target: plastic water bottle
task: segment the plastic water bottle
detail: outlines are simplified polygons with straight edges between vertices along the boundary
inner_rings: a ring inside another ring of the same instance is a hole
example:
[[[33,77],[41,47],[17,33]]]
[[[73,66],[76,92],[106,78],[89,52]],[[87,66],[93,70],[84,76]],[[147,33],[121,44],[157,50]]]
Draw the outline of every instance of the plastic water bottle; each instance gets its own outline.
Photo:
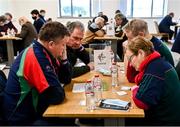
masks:
[[[89,80],[88,80],[85,86],[85,90],[86,100],[86,105],[87,109],[86,107],[87,111],[93,111],[95,108],[95,101],[94,92],[94,88],[92,82]]]
[[[114,54],[112,50],[110,51],[111,59],[111,63],[115,62],[114,61]]]
[[[110,36],[114,36],[115,34],[114,25],[113,18],[111,18],[109,24],[107,26],[107,35]]]
[[[11,37],[11,31],[8,27],[7,32],[7,36],[10,37]]]
[[[100,78],[98,74],[94,76],[93,82],[94,90],[95,98],[95,102],[98,103],[102,98],[102,83]]]
[[[114,63],[113,61],[111,70],[112,80],[112,92],[115,92],[115,87],[119,86],[118,85],[118,68],[115,62]]]
[[[12,37],[16,36],[15,35],[15,33],[14,29],[10,29],[12,30],[10,32]]]

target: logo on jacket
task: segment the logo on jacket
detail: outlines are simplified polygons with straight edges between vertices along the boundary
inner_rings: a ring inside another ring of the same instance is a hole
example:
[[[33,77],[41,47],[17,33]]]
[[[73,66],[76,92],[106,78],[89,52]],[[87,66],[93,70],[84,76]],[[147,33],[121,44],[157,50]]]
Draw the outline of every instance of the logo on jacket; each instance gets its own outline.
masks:
[[[51,72],[52,70],[52,69],[48,64],[46,67],[47,72]]]

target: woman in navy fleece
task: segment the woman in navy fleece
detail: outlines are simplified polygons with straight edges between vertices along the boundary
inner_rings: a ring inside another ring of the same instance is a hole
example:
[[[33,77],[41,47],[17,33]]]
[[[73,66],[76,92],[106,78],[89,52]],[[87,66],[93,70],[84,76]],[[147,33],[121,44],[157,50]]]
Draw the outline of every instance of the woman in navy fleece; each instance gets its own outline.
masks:
[[[143,122],[147,125],[180,125],[180,100],[179,102],[180,94],[180,83],[176,72],[173,66],[163,59],[158,52],[154,50],[152,42],[142,37],[138,36],[137,37],[128,42],[126,56],[131,65],[139,72],[136,76],[135,79],[136,87],[135,85],[132,89],[132,96],[133,100],[137,107],[144,109],[145,115],[145,119],[144,117]]]

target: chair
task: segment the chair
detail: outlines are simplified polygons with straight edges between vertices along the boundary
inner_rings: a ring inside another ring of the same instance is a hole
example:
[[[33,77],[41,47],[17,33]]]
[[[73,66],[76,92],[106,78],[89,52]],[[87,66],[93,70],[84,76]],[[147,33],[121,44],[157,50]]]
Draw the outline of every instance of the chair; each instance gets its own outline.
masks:
[[[156,32],[157,33],[152,33],[150,34],[157,37],[161,37],[168,38],[169,41],[169,34],[167,33],[160,33],[158,25],[158,22],[156,21],[154,21]]]

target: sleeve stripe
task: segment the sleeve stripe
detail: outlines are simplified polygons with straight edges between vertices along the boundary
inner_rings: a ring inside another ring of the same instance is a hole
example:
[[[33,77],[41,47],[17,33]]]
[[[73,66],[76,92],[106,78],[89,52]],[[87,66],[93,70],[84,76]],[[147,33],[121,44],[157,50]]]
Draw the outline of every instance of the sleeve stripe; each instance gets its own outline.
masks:
[[[32,47],[28,52],[25,59],[24,70],[24,75],[25,79],[28,79],[26,80],[40,92],[38,93],[41,93],[46,89],[50,86],[49,85],[40,66],[36,58]]]

